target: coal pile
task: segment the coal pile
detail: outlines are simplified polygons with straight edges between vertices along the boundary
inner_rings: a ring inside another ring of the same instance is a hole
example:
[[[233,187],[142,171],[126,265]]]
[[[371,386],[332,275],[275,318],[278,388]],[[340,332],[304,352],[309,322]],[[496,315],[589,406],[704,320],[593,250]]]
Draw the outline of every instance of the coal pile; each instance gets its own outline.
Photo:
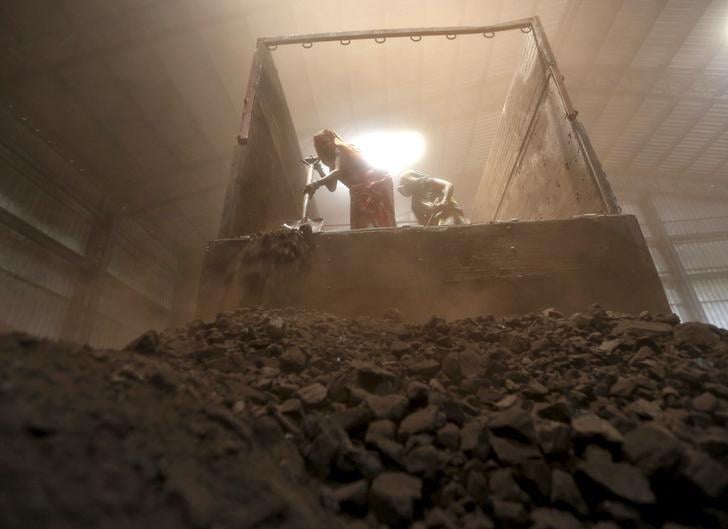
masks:
[[[293,230],[284,228],[279,230],[257,233],[249,237],[248,243],[244,248],[241,258],[244,261],[254,263],[263,263],[268,266],[283,263],[289,263],[303,260],[310,250],[310,227],[307,229]]]
[[[212,322],[195,321],[183,328],[140,336],[126,351],[104,351],[7,334],[0,339],[0,527],[174,527],[219,528],[408,527],[425,529],[527,527],[542,529],[728,527],[728,332],[700,323],[679,324],[675,317],[617,315],[595,307],[567,318],[556,311],[499,319],[484,317],[448,322],[434,317],[424,325],[403,323],[395,310],[378,319],[344,319],[311,311],[246,309],[222,313]]]

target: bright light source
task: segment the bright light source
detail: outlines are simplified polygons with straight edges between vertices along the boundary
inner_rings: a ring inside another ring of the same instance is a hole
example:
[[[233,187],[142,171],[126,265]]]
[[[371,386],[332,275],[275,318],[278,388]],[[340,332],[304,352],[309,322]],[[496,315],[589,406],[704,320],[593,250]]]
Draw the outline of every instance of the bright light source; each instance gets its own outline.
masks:
[[[395,177],[404,170],[409,168],[424,156],[426,144],[423,134],[413,131],[380,131],[363,134],[353,139],[352,143],[359,148],[366,159],[372,166],[386,170]]]

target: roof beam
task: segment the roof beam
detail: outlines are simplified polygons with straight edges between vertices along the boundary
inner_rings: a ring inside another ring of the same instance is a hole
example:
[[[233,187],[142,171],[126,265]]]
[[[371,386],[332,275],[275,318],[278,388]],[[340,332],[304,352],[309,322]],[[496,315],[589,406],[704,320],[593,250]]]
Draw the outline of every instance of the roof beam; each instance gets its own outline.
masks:
[[[685,173],[695,163],[725,134],[728,132],[728,122],[722,127],[717,132],[713,133],[705,144],[692,154],[692,158],[687,163],[683,163],[678,171]],[[728,158],[728,153],[723,153],[722,161],[718,164],[718,168],[711,173],[707,178],[713,178],[722,176],[724,173],[723,166]],[[701,118],[710,112],[712,107],[708,107]],[[696,124],[700,123],[700,119]]]
[[[633,95],[645,98],[658,98],[665,97],[671,99],[671,103],[655,122],[651,130],[633,150],[627,165],[631,164],[668,118],[679,102],[695,97],[690,91],[697,89],[707,89],[710,84],[702,69],[713,57],[708,58],[703,65],[688,72],[679,72],[667,69],[667,63],[663,68],[635,69],[630,66],[649,35],[648,30],[640,46],[636,47],[631,60],[618,70],[617,74],[609,71],[603,68],[596,71],[593,75],[586,77],[587,82],[606,81],[607,90],[611,94],[604,98],[599,117],[605,110],[613,94]],[[672,47],[671,60],[698,24],[710,5],[710,1],[704,0],[697,4],[690,27],[675,39]],[[605,160],[622,134],[627,130],[632,120],[625,120],[620,130],[616,133],[605,152]],[[714,101],[706,100],[704,92],[697,95],[697,102],[704,105],[701,118]],[[718,89],[720,96],[725,92],[725,83],[720,83],[724,86]],[[652,28],[658,22],[659,14],[653,21]],[[599,79],[599,74],[606,74],[607,79]]]
[[[149,23],[160,5],[178,6],[178,0],[164,0],[118,14],[100,21],[75,26],[62,32],[54,32],[38,38],[23,40],[14,46],[0,47],[0,63],[4,65],[0,73],[0,84],[12,85],[31,78],[42,76],[57,69],[112,54],[125,49],[135,48],[214,26],[229,23],[231,20],[246,17],[251,11],[249,7],[235,7],[219,14],[203,16],[190,15],[184,22],[157,27]],[[90,32],[94,35],[103,35],[103,38],[85,38]]]
[[[693,179],[678,175],[664,175],[651,172],[640,171],[625,167],[619,168],[607,168],[610,182],[618,196],[633,196],[641,194],[678,196],[683,198],[687,197],[708,200],[728,200],[728,182]]]
[[[121,82],[116,82],[115,87],[131,107],[136,110],[136,115],[140,117],[147,131],[152,131],[158,145],[173,159],[179,162],[179,156],[175,151],[162,137],[155,126],[151,118],[147,114],[134,96],[134,93],[129,88],[127,83]],[[108,62],[104,58],[100,62],[103,69],[110,79],[114,79],[114,75]],[[87,107],[83,106],[84,110],[90,113]],[[192,112],[188,110],[190,116]]]
[[[133,186],[134,189],[123,195],[120,201],[121,214],[125,216],[133,216],[189,197],[199,192],[209,192],[227,184],[227,174],[225,170],[233,155],[224,155],[215,157],[193,164],[180,167],[179,170],[155,177],[155,179]],[[211,178],[210,172],[214,169],[219,169],[217,178]]]
[[[584,65],[593,66],[588,70],[594,70],[594,65],[598,56],[601,51],[602,47],[608,38],[611,30],[624,4],[624,0],[618,0],[614,5],[615,8],[611,10],[608,16],[598,21],[598,28],[591,37],[593,41],[591,44],[588,56],[583,62]],[[591,71],[585,71],[582,77],[590,77]]]
[[[55,85],[66,93],[71,100],[78,105],[82,112],[87,115],[97,130],[99,135],[103,136],[106,143],[113,146],[114,149],[123,154],[123,158],[127,161],[125,167],[130,173],[135,175],[135,180],[140,180],[145,176],[144,169],[136,160],[123,146],[110,128],[108,123],[102,121],[92,112],[88,108],[84,100],[75,92],[71,88],[63,77],[59,75],[53,75],[52,78]],[[125,182],[112,182],[107,176],[104,180],[103,187],[109,196],[114,196],[118,193],[123,193],[125,186]],[[78,150],[74,149],[78,154],[74,157],[77,159],[85,159]],[[65,145],[69,145],[68,141]]]
[[[631,68],[621,71],[601,67],[579,81],[570,82],[569,86],[575,91],[580,91],[608,96],[619,95],[629,95],[659,99],[674,99],[715,102],[728,102],[728,95],[725,91],[728,87],[728,78],[719,78],[704,73],[703,66],[688,70],[662,70]]]
[[[629,59],[624,62],[622,67],[618,68],[616,72],[619,81],[627,71],[657,22],[668,0],[659,0],[660,6],[653,11],[654,15],[648,24],[644,33],[639,40],[635,41],[632,47]],[[599,119],[607,107],[613,91],[609,89],[604,92],[604,97],[600,105],[599,109],[594,118],[594,123],[598,123]],[[604,66],[600,68],[591,68],[591,74],[596,75],[605,70]],[[575,93],[578,88],[578,84],[579,83],[570,85]],[[590,79],[591,76],[582,77],[582,82],[586,79]],[[612,89],[619,83],[612,84]]]
[[[556,52],[561,53],[563,46],[574,23],[580,6],[583,0],[569,0],[564,11],[565,13],[561,19],[556,35],[551,44]]]

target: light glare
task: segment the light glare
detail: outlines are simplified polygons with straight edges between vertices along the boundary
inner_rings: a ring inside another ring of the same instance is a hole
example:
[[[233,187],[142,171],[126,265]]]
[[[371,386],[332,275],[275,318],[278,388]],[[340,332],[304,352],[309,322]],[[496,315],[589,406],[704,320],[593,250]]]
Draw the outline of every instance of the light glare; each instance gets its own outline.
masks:
[[[421,160],[425,152],[425,140],[422,134],[414,131],[377,131],[363,134],[355,138],[352,143],[359,148],[366,159],[372,166],[386,170],[394,177],[406,169],[411,168],[413,164]]]

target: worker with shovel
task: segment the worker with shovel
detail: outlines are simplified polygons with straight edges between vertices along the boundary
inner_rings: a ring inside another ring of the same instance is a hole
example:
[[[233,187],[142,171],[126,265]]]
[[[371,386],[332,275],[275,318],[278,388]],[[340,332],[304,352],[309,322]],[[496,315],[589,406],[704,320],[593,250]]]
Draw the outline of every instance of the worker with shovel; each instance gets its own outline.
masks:
[[[396,227],[393,193],[393,180],[387,171],[373,167],[365,160],[362,154],[355,146],[345,143],[333,130],[325,129],[314,135],[314,144],[318,158],[331,170],[328,174],[306,186],[304,192],[312,195],[324,184],[331,192],[335,190],[337,182],[341,182],[350,190],[350,229],[360,229],[374,227]]]

